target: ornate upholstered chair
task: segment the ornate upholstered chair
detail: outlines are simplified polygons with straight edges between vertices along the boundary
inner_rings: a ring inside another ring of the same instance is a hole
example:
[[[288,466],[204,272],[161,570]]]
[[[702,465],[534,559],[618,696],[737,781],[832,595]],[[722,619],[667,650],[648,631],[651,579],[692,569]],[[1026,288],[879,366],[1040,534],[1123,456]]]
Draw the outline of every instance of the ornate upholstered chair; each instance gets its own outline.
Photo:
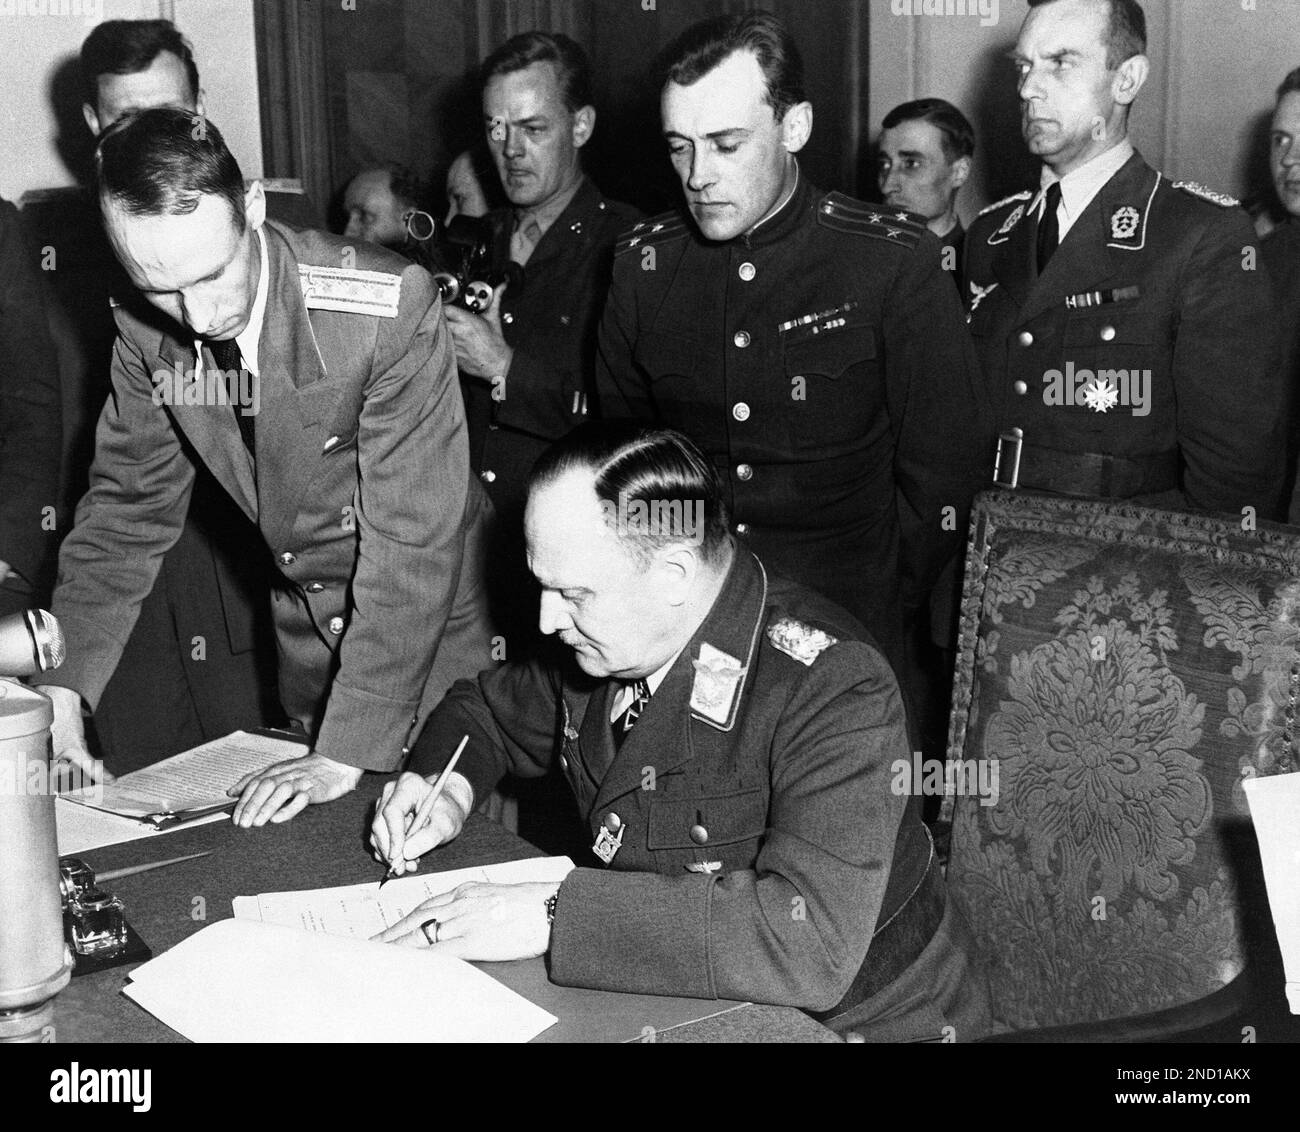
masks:
[[[1043,1031],[1062,1041],[1148,1038],[1224,1018],[1238,1005],[1253,934],[1269,919],[1265,911],[1243,914],[1242,890],[1256,884],[1258,864],[1242,779],[1298,769],[1293,731],[1300,678],[1300,531],[1271,524],[1204,516],[1006,491],[981,494],[971,524],[948,756],[967,765],[951,782],[997,784],[985,798],[969,792],[950,797],[953,824],[948,886],[974,931],[999,1031]],[[972,774],[970,760],[990,760]]]

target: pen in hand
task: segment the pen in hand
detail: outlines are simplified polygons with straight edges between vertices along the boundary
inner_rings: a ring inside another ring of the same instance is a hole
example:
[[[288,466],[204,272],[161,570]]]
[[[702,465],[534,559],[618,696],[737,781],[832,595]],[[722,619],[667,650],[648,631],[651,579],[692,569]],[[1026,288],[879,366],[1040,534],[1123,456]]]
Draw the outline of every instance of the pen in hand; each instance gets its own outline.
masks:
[[[417,831],[427,823],[431,816],[434,807],[469,740],[467,733],[460,742],[451,758],[418,808],[413,819],[405,829],[404,838]],[[401,875],[397,868],[398,855],[404,846],[404,840],[401,846],[390,846],[389,868],[379,883],[380,887],[388,880]]]

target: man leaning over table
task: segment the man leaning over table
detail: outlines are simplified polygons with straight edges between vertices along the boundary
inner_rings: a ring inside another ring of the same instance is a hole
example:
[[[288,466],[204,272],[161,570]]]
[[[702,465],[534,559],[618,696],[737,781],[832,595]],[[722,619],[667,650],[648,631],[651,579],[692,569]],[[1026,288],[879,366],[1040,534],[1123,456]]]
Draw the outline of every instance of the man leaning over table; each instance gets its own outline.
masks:
[[[504,773],[541,776],[555,760],[576,797],[594,852],[560,884],[470,884],[427,901],[379,938],[477,960],[511,960],[549,954],[551,977],[558,984],[637,993],[746,1000],[804,1008],[834,1029],[874,1040],[972,1038],[985,1026],[985,990],[967,962],[966,927],[949,904],[928,834],[909,798],[890,790],[890,765],[909,752],[900,693],[891,667],[850,616],[814,592],[776,576],[731,536],[718,480],[705,456],[685,437],[670,430],[612,438],[587,426],[543,455],[532,475],[525,518],[529,565],[542,587],[540,628],[572,649],[571,663],[518,662],[456,684],[434,712],[412,751],[411,769],[386,788],[370,836],[377,855],[407,872],[421,855],[458,835],[468,812]],[[463,734],[469,743],[426,825],[405,829]]]

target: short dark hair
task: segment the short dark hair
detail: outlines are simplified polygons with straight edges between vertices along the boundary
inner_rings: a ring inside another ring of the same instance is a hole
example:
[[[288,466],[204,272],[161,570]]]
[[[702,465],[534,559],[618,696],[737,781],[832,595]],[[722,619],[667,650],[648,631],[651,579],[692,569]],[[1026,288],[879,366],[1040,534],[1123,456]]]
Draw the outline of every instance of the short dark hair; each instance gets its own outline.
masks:
[[[672,430],[646,430],[628,426],[591,424],[582,426],[552,446],[535,463],[529,479],[530,492],[574,469],[594,471],[596,494],[617,535],[625,542],[634,558],[644,566],[656,550],[684,542],[699,544],[704,561],[718,563],[730,543],[729,520],[718,476],[708,459],[686,435]]]
[[[1145,14],[1138,0],[1105,0],[1108,6],[1107,57],[1107,69],[1114,70],[1131,57],[1145,53],[1147,45],[1147,28]],[[1032,9],[1057,1],[1056,0],[1027,0]]]
[[[586,53],[576,41],[563,34],[532,31],[514,36],[489,55],[480,68],[480,92],[492,78],[522,70],[534,64],[548,62],[555,66],[564,102],[571,114],[592,103],[592,76],[590,63]]]
[[[909,121],[924,121],[934,126],[941,134],[941,145],[946,159],[950,163],[960,158],[973,156],[975,145],[974,129],[963,113],[953,104],[939,98],[924,98],[899,105],[889,112],[883,120],[883,129],[890,129]]]
[[[1300,67],[1297,67],[1288,73],[1278,88],[1276,97],[1280,101],[1286,94],[1300,92]]]
[[[205,195],[218,195],[228,202],[240,232],[245,229],[244,186],[241,170],[216,126],[199,115],[180,109],[168,107],[143,110],[125,115],[101,134],[95,156],[97,186],[101,200],[109,198],[131,215],[149,216],[180,215],[192,213]]]
[[[766,99],[779,122],[791,107],[806,100],[802,58],[793,37],[782,21],[771,13],[759,11],[745,14],[715,17],[690,26],[667,50],[662,67],[665,81],[682,86],[691,86],[735,52],[751,51],[756,57],[767,84]]]
[[[93,107],[98,105],[98,79],[105,74],[133,74],[147,69],[162,52],[169,52],[177,56],[185,66],[193,97],[197,99],[200,85],[198,71],[190,44],[168,19],[147,20],[109,20],[98,25],[83,42],[80,53],[80,64],[86,103]]]

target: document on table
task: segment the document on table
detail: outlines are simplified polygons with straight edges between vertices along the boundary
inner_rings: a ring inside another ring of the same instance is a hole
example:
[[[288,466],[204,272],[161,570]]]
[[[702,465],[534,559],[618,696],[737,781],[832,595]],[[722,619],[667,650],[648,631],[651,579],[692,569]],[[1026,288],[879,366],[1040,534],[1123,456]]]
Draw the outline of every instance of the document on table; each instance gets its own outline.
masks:
[[[160,956],[135,969],[124,993],[168,1026],[195,1042],[526,1042],[556,1023],[556,1018],[464,961],[426,950],[342,938],[235,918],[209,925]]]
[[[226,791],[247,774],[259,772],[276,763],[305,755],[309,749],[303,744],[237,730],[229,736],[203,744],[153,765],[122,776],[111,784],[84,788],[61,795],[67,801],[143,822],[221,805],[234,805]]]
[[[512,884],[562,881],[575,866],[568,857],[539,857],[499,864],[393,879],[380,888],[378,882],[311,890],[270,893],[233,898],[235,918],[297,928],[316,933],[367,939],[396,923],[427,899],[468,882]]]
[[[74,855],[98,848],[156,836],[199,825],[229,820],[227,812],[214,813],[160,829],[135,819],[73,803],[62,797],[55,797],[58,851],[61,856]]]

